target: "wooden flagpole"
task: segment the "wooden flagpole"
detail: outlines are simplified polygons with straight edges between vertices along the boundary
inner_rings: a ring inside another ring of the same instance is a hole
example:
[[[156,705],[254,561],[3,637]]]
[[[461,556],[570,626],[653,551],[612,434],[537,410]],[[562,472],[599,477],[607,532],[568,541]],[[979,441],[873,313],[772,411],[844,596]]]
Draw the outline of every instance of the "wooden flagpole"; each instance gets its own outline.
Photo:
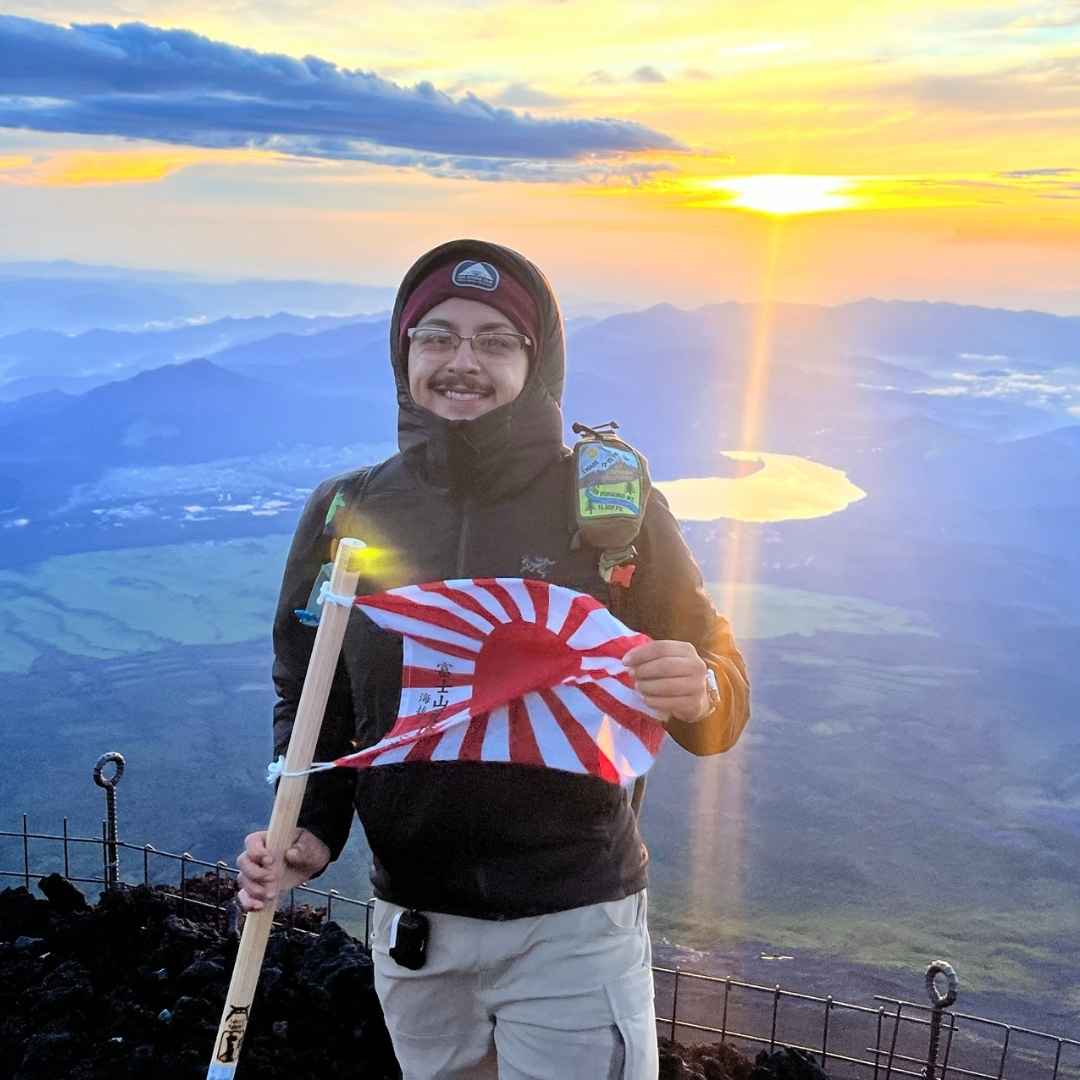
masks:
[[[233,1080],[245,1033],[276,906],[268,904],[260,910],[247,913],[232,976],[206,1080]],[[351,608],[330,601],[324,604],[284,764],[286,774],[305,771],[311,765]],[[308,776],[283,775],[280,780],[273,807],[267,840],[268,849],[281,866],[294,837]],[[365,545],[359,540],[345,538],[339,542],[329,589],[335,595],[354,596],[359,572],[359,554]]]

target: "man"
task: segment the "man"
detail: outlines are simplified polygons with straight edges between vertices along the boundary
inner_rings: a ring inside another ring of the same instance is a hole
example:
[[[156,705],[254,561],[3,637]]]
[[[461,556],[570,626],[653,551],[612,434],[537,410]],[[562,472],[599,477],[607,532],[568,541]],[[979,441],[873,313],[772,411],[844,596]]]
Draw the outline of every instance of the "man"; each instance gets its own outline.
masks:
[[[658,1066],[645,897],[647,857],[625,789],[596,777],[513,763],[454,760],[390,764],[311,776],[296,840],[280,867],[266,852],[265,833],[251,834],[239,860],[242,904],[255,910],[324,869],[346,842],[355,805],[374,857],[376,985],[405,1080],[460,1077],[652,1079]],[[391,321],[391,359],[397,387],[400,453],[372,469],[329,480],[315,490],[301,518],[288,559],[275,626],[275,754],[287,745],[315,633],[292,615],[304,605],[334,536],[357,535],[374,549],[371,571],[359,583],[363,593],[453,577],[537,577],[609,600],[594,548],[574,542],[569,500],[570,460],[562,441],[563,329],[557,301],[541,271],[517,252],[492,244],[464,239],[442,245],[420,258],[402,281]],[[652,493],[636,544],[640,556],[630,592],[628,621],[655,639],[624,657],[647,704],[665,715],[673,738],[695,753],[719,753],[735,743],[748,717],[748,684],[727,623],[713,610],[694,562],[662,497]],[[315,756],[332,760],[380,740],[396,719],[401,683],[401,641],[353,611]],[[431,923],[425,963],[416,971],[398,964],[387,951],[402,912],[421,911]]]

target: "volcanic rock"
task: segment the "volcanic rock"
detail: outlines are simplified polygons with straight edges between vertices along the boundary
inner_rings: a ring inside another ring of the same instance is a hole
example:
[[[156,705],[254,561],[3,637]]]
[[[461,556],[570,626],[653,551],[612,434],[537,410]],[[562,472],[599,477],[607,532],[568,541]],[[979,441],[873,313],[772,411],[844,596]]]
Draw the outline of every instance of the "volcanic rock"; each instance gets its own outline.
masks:
[[[749,1080],[829,1080],[828,1076],[809,1052],[784,1046],[771,1052],[762,1050],[757,1056]]]
[[[42,878],[39,883],[39,887],[50,903],[53,913],[64,914],[88,910],[89,906],[82,892],[73,884],[61,875],[55,873]]]
[[[136,1077],[157,1080],[202,1080],[206,1075],[238,945],[236,938],[221,931],[225,920],[219,911],[187,902],[163,889],[144,886],[107,891],[93,908],[69,882],[53,878],[41,884],[49,900],[40,902],[23,887],[0,891],[0,1076],[14,1080],[122,1080]],[[370,956],[339,925],[327,922],[317,936],[279,927],[272,933],[238,1072],[252,1080],[337,1080],[361,1075],[372,1080],[395,1080],[400,1077],[375,993]],[[192,895],[224,900],[228,891],[210,874],[209,881],[188,882]]]
[[[20,937],[39,937],[47,928],[50,908],[48,902],[37,900],[24,886],[0,890],[0,940],[13,942]]]

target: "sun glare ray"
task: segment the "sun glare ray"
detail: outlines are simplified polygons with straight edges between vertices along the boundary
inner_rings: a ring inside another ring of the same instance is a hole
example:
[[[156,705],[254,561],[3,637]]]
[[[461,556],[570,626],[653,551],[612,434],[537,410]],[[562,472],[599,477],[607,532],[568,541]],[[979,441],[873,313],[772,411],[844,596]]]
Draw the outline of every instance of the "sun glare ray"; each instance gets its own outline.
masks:
[[[691,902],[694,913],[712,918],[733,916],[740,921],[744,911],[745,890],[741,871],[745,861],[745,831],[746,809],[744,743],[729,750],[723,768],[702,768],[695,773],[694,807],[699,827],[692,831],[692,853]],[[761,434],[762,414],[767,394],[777,267],[782,240],[783,220],[776,220],[769,231],[759,302],[748,358],[742,413],[741,449],[749,451],[757,450]],[[756,532],[746,533],[757,526],[732,520],[726,566],[721,576],[722,592],[721,609],[728,614],[735,610],[738,584],[752,582]],[[725,897],[713,896],[714,868],[718,860],[726,867]],[[750,603],[743,597],[742,613],[750,615]],[[715,910],[718,899],[724,904],[724,911]],[[739,626],[733,628],[738,638]]]

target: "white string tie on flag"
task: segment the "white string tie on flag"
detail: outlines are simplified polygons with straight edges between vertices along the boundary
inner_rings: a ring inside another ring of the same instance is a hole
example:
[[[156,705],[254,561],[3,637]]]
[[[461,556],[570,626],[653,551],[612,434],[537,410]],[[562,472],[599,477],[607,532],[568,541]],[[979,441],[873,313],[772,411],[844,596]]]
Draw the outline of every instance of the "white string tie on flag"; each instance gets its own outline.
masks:
[[[335,762],[315,763],[308,768],[301,770],[285,770],[285,755],[280,755],[276,760],[271,762],[267,767],[267,773],[266,780],[268,784],[273,784],[283,777],[297,777],[304,776],[334,768]]]
[[[330,591],[330,581],[324,581],[321,586],[317,598],[317,604],[320,606],[327,602],[336,604],[340,606],[351,607],[354,605],[356,598],[354,595],[349,595],[334,593]]]

